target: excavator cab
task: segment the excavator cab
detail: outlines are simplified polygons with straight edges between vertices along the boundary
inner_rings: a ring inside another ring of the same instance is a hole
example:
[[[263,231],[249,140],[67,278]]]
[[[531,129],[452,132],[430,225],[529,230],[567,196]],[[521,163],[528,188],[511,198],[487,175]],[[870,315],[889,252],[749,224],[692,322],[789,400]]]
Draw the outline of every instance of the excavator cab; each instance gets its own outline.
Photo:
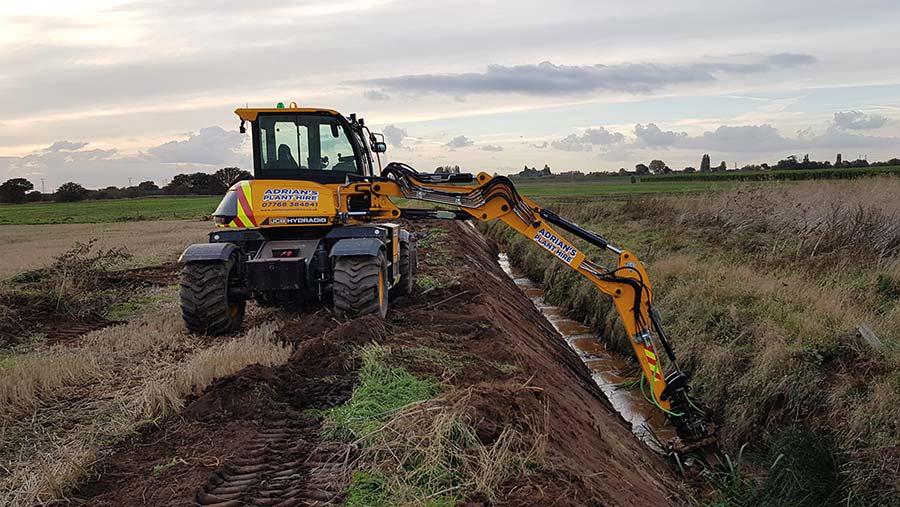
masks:
[[[352,122],[337,112],[317,109],[277,109],[273,112],[258,110],[238,113],[250,120],[254,157],[254,177],[258,179],[279,180],[306,180],[324,184],[344,182],[349,174],[361,177],[373,175],[372,157],[365,139],[364,124],[354,118]]]

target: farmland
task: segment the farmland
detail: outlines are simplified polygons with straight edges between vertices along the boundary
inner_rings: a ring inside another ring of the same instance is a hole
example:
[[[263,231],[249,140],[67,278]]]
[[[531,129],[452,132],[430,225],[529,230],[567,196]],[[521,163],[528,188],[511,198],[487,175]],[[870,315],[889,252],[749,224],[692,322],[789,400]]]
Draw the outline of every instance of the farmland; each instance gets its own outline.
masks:
[[[153,198],[105,200],[64,203],[41,203],[10,205],[0,205],[0,225],[9,224],[57,224],[80,223],[108,223],[117,222],[190,219],[199,220],[211,214],[220,201],[219,197],[155,197]]]
[[[628,176],[582,176],[578,177],[556,176],[549,178],[519,178],[514,180],[518,188],[524,195],[541,196],[625,196],[637,194],[693,193],[722,190],[742,186],[753,186],[779,184],[808,180],[844,180],[883,175],[893,175],[900,174],[900,167],[892,166],[846,169],[787,170],[779,171],[736,171],[697,173],[683,173],[634,177]]]
[[[123,505],[139,490],[147,506],[214,500],[221,474],[236,462],[272,479],[293,473],[294,482],[266,494],[342,498],[347,505],[389,505],[433,497],[440,506],[471,500],[499,505],[543,505],[564,497],[574,507],[602,492],[605,504],[745,506],[894,505],[900,485],[896,481],[900,358],[900,179],[886,176],[848,181],[674,182],[521,182],[522,193],[639,255],[647,264],[656,299],[683,368],[694,375],[695,397],[719,424],[720,450],[705,457],[702,475],[688,479],[632,436],[550,325],[497,266],[492,245],[469,228],[437,222],[411,223],[420,238],[421,266],[414,298],[397,304],[386,319],[337,320],[324,309],[283,310],[250,305],[246,327],[235,336],[215,341],[185,332],[178,316],[176,255],[186,243],[202,241],[212,222],[192,220],[129,221],[130,213],[168,219],[166,198],[2,207],[5,216],[34,221],[18,209],[54,209],[59,225],[0,225],[6,248],[0,306],[0,416],[5,444],[0,453],[0,504],[21,505],[64,499],[91,505]],[[511,262],[543,287],[546,300],[591,326],[609,349],[629,357],[630,347],[608,299],[575,273],[498,222],[479,227],[503,246]],[[214,207],[216,198],[175,199],[192,219]],[[647,487],[638,492],[623,488],[620,478],[640,473]],[[99,206],[107,223],[98,223],[78,206]],[[261,461],[253,449],[265,442],[278,452]],[[579,242],[579,246],[606,266],[612,259]],[[297,459],[322,465],[296,467]],[[87,250],[76,244],[98,238]]]

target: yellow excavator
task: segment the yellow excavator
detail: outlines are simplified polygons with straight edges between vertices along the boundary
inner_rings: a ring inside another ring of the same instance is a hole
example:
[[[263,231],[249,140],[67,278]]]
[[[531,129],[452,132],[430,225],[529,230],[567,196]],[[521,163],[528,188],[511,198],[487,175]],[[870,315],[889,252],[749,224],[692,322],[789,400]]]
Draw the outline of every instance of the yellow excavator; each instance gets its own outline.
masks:
[[[415,237],[392,221],[403,219],[501,220],[583,275],[613,300],[651,393],[651,402],[666,413],[682,439],[697,440],[709,435],[710,426],[689,398],[689,377],[680,370],[653,303],[653,293],[647,272],[635,254],[610,244],[605,238],[542,208],[517,192],[510,178],[486,174],[425,174],[397,161],[382,166],[381,155],[388,148],[382,135],[373,132],[354,113],[346,117],[335,110],[279,105],[275,108],[237,109],[242,134],[250,130],[253,150],[253,179],[233,184],[213,214],[217,229],[207,243],[190,245],[182,255],[181,311],[188,330],[218,336],[240,328],[248,299],[263,305],[330,304],[337,315],[387,314],[391,299],[412,293],[417,258]],[[618,256],[615,267],[605,267],[585,257],[584,252],[557,232],[557,228]],[[453,206],[448,210],[399,208],[392,197]],[[665,374],[657,344],[661,345],[668,360]]]

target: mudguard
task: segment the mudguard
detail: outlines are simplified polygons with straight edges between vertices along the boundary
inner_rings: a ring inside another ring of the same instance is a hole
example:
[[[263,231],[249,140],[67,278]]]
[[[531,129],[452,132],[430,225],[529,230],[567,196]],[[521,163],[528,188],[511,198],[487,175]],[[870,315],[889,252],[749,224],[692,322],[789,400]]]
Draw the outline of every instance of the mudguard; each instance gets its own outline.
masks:
[[[402,243],[408,243],[410,240],[410,236],[411,236],[410,232],[404,229],[401,229],[399,233],[399,241]]]
[[[330,252],[330,257],[355,256],[363,255],[376,256],[384,247],[384,243],[381,239],[373,237],[365,238],[348,238],[339,240],[335,243]]]
[[[193,244],[187,247],[179,258],[179,263],[184,263],[198,261],[228,260],[239,248],[235,245],[231,243],[226,243],[211,243]]]

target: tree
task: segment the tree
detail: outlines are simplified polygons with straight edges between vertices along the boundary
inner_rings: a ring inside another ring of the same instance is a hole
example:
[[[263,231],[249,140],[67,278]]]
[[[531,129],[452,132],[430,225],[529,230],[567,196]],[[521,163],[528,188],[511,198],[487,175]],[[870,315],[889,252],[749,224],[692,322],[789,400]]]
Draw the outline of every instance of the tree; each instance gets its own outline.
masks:
[[[547,163],[541,171],[541,176],[548,176],[552,175],[551,169]]]
[[[691,166],[688,166],[684,168],[682,172],[685,173],[692,173],[696,172],[696,170],[695,168]]]
[[[631,184],[635,184],[637,181],[636,176],[632,175],[630,178],[630,182]]]
[[[840,168],[843,164],[842,159],[842,155],[841,153],[837,153],[836,160],[834,164],[835,169],[836,168]]]
[[[137,188],[142,192],[146,194],[157,192],[161,189],[152,181],[145,181],[138,184]]]
[[[663,161],[659,160],[652,160],[649,166],[649,171],[654,174],[662,174],[670,171],[667,165]]]
[[[198,172],[189,174],[180,174],[175,176],[170,183],[163,188],[164,193],[172,195],[183,195],[187,194],[196,195],[218,195],[224,193],[228,188],[217,178],[211,174]]]
[[[628,173],[628,171],[623,167],[624,168],[620,168],[618,172],[619,175],[627,175]]]
[[[459,174],[461,169],[460,169],[459,165],[449,166],[440,166],[436,168],[434,172],[437,174]]]
[[[73,182],[67,182],[58,187],[55,196],[55,200],[58,202],[77,202],[84,199],[88,192],[84,187],[77,183]]]
[[[636,174],[640,176],[642,175],[646,175],[650,174],[650,172],[648,166],[644,164],[638,164],[635,166]]]
[[[722,161],[720,165],[717,167],[716,171],[719,172],[723,172],[727,170],[727,166],[725,161]]]
[[[25,196],[25,202],[38,202],[43,200],[43,194],[39,191],[34,190],[29,192]]]
[[[710,158],[708,154],[704,154],[701,161],[700,168],[700,172],[710,172]]]
[[[226,167],[221,169],[220,169],[214,173],[214,177],[220,181],[226,188],[229,188],[236,183],[240,181],[252,179],[252,175],[248,172],[237,167]]]
[[[0,186],[0,202],[17,204],[20,203],[25,202],[26,193],[34,189],[33,183],[23,178],[14,178],[8,180],[1,185]]]

